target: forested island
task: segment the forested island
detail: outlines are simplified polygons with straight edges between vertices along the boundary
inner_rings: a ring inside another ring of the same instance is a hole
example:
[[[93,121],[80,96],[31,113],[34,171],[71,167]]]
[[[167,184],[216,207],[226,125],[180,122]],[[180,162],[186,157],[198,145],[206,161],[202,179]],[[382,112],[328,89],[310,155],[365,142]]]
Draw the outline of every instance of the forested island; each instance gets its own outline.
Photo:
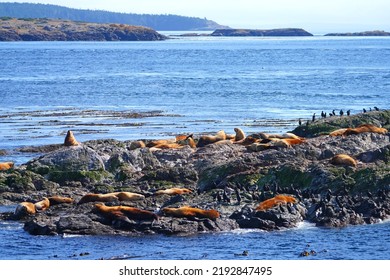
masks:
[[[92,10],[74,9],[56,5],[24,3],[0,3],[0,17],[27,18],[48,18],[97,23],[114,23],[148,27],[157,30],[162,30],[166,31],[175,30],[214,30],[218,28],[228,28],[227,26],[223,26],[211,20],[205,18],[189,17],[169,14],[165,15],[140,14],[111,12],[99,10]]]
[[[126,25],[127,24],[105,24],[78,22],[64,20],[42,19],[19,19],[4,17],[0,19],[0,41],[154,41],[163,40],[168,37],[160,34],[154,30],[146,27]]]

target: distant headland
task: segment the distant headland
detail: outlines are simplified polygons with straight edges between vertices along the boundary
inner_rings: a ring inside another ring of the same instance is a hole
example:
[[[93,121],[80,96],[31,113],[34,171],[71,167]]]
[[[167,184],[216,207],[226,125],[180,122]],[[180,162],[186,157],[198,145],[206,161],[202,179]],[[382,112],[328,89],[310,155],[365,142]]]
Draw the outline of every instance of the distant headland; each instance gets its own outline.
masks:
[[[0,41],[156,41],[168,38],[152,29],[144,27],[121,24],[103,24],[79,22],[64,20],[42,19],[19,19],[4,17],[0,19]]]

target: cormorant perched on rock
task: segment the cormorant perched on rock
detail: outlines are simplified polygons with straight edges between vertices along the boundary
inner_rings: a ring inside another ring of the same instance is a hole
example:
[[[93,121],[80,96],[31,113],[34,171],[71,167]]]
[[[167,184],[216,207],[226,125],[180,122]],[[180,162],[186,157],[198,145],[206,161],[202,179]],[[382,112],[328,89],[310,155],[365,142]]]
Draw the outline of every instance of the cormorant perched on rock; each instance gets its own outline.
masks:
[[[374,109],[377,111],[379,111],[379,108],[375,106],[374,105]]]
[[[230,203],[231,202],[230,197],[229,197],[227,192],[226,189],[226,187],[223,192],[223,200],[228,203]]]
[[[302,124],[301,118],[299,118],[299,122],[298,120],[299,124],[300,127]]]
[[[235,188],[235,192],[238,205],[239,203],[240,205],[241,200],[241,196],[238,188]]]
[[[341,109],[339,113],[341,117],[342,116],[344,115],[344,114],[343,110]]]
[[[332,115],[335,116],[336,115],[335,110],[332,110]]]
[[[316,113],[314,113],[312,117],[312,122],[314,122],[315,121],[315,117]]]
[[[363,108],[363,113],[366,113],[367,112],[365,108]]]
[[[351,110],[347,110],[347,116],[351,116],[350,115]]]

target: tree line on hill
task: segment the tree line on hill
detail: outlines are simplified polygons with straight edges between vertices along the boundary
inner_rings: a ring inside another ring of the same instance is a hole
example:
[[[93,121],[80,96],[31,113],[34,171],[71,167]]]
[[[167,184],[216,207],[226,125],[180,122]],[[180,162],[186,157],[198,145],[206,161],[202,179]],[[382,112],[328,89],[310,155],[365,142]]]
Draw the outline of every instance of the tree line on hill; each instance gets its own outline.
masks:
[[[176,15],[161,15],[143,14],[125,13],[111,12],[99,10],[86,10],[69,8],[61,6],[48,4],[16,3],[0,3],[0,17],[29,18],[49,18],[98,23],[117,23],[149,27],[156,30],[172,31],[183,30],[212,30],[224,27],[211,20],[194,17],[188,17]]]

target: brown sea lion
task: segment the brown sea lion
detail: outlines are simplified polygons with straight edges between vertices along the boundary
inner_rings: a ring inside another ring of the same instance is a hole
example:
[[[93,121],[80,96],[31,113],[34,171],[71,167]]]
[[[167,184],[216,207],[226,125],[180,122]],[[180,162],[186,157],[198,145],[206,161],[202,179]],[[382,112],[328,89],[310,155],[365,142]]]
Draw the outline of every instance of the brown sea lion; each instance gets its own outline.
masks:
[[[349,166],[356,167],[357,165],[357,161],[353,158],[350,156],[346,154],[338,154],[333,157],[332,158],[330,161],[331,164],[336,165]]]
[[[78,146],[79,144],[79,143],[74,136],[72,131],[68,130],[67,134],[64,141],[64,145],[67,146]]]
[[[239,128],[234,128],[235,134],[236,132],[235,136],[234,141],[240,141],[245,139],[246,137],[246,136],[243,130]]]
[[[363,124],[355,128],[349,128],[345,131],[343,135],[347,136],[350,135],[363,133],[368,132],[376,133],[381,134],[387,134],[388,132],[388,130],[384,128],[378,127],[374,125],[368,124]]]
[[[14,163],[12,162],[0,162],[0,170],[5,170],[3,171],[10,169],[14,167]]]
[[[115,217],[117,217],[121,215],[128,217],[129,219],[136,220],[158,220],[158,216],[154,213],[150,211],[145,210],[134,207],[124,206],[107,206],[102,203],[98,203],[100,204],[95,204],[95,209],[99,211],[101,213]]]
[[[215,143],[222,140],[226,140],[226,133],[222,130],[219,131],[215,134],[217,135],[206,135],[200,136],[199,141],[198,139],[197,147],[203,147],[209,144]]]
[[[16,217],[20,217],[28,215],[33,215],[37,212],[36,211],[34,203],[30,202],[22,202],[18,204],[14,212],[14,214]]]
[[[344,136],[344,134],[348,128],[343,128],[335,130],[330,133],[329,134],[329,135],[334,137],[337,136]]]
[[[256,209],[256,211],[264,211],[281,204],[293,203],[297,203],[297,199],[295,197],[286,195],[276,195],[275,197],[268,199],[260,203]]]
[[[154,193],[156,195],[164,195],[162,194],[171,195],[180,195],[185,194],[192,193],[192,190],[185,188],[168,188],[170,189],[159,190]]]
[[[197,208],[185,206],[178,208],[163,208],[162,211],[166,216],[170,216],[180,218],[205,218],[213,220],[215,220],[220,217],[220,213],[216,210],[215,209],[205,210]]]
[[[54,205],[63,204],[70,204],[74,202],[74,199],[69,197],[56,196],[52,196],[48,198],[50,203],[50,206]]]
[[[90,194],[85,194],[78,202],[78,204],[81,204],[91,202],[112,202],[119,201],[118,197],[114,194],[111,193],[107,194],[98,194],[88,193]]]
[[[130,144],[129,150],[130,148],[130,150],[134,150],[140,148],[144,148],[146,147],[146,143],[145,145],[144,141],[140,140],[136,141],[132,141]]]
[[[251,136],[248,136],[243,139],[239,141],[235,141],[234,144],[239,144],[244,146],[248,146],[253,144],[254,143],[260,142],[260,139],[255,138]]]
[[[145,199],[145,196],[141,194],[130,192],[114,192],[116,193],[111,193],[113,194],[117,197],[119,201],[134,201],[141,200]]]
[[[44,197],[43,200],[39,201],[34,204],[35,205],[35,209],[38,211],[43,211],[47,210],[50,206],[50,200],[48,198]]]

